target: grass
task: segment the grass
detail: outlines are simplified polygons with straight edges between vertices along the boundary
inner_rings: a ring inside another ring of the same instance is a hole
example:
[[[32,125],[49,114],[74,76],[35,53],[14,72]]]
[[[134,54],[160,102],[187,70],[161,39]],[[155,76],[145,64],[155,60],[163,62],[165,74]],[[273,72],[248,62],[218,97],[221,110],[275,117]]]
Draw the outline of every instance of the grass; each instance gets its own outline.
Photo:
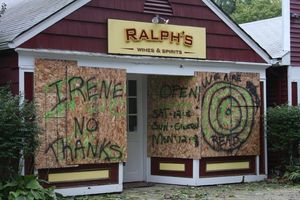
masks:
[[[288,196],[285,197],[284,195],[290,195],[290,190],[297,190],[300,196],[300,185],[294,185],[290,183],[281,183],[277,181],[263,181],[263,182],[223,185],[209,186],[193,187],[189,186],[157,185],[153,187],[132,189],[126,189],[123,193],[117,194],[107,194],[87,196],[76,197],[72,197],[62,198],[65,200],[133,200],[150,199],[173,200],[194,200],[223,199],[239,199],[241,196],[246,199],[249,197],[249,200],[255,199],[252,194],[269,195],[275,195],[274,191],[279,191],[277,195],[282,195],[283,199],[293,199],[292,197]]]

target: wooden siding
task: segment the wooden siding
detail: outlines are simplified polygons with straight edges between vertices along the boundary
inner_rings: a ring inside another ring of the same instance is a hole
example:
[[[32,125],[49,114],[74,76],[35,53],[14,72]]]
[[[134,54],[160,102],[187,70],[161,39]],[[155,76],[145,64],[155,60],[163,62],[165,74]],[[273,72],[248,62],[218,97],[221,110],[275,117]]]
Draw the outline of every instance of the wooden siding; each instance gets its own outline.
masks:
[[[15,52],[11,50],[6,50],[8,51],[4,51],[0,52],[0,86],[4,86],[5,85],[10,84],[13,94],[18,94],[19,92],[19,78],[18,59],[18,54]]]
[[[298,106],[298,83],[296,82],[292,82],[292,106]]]
[[[291,65],[294,66],[300,66],[300,19],[292,18],[291,19]],[[291,13],[300,13],[300,1],[298,0],[291,0],[291,4],[290,9],[291,7]]]
[[[267,69],[267,107],[272,106],[278,105],[285,104],[288,102],[288,90],[287,71],[287,67],[272,67]]]
[[[107,53],[107,18],[137,21],[150,22],[155,14],[144,13],[144,1],[138,0],[125,1],[121,0],[94,0],[79,9],[20,46],[24,48],[35,48],[50,49],[69,50],[90,52]],[[190,26],[205,27],[207,31],[207,60],[213,60],[243,61],[248,62],[264,62],[260,56],[258,55],[206,6],[202,1],[196,0],[181,1],[177,0],[169,0],[173,10],[173,16],[165,16],[170,20],[170,24]]]

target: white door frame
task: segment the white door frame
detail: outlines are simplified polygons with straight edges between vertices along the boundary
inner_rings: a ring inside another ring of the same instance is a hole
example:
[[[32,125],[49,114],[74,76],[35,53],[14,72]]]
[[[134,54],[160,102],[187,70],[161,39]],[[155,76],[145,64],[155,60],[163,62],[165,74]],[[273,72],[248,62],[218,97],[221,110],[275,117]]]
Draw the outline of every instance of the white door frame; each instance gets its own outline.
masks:
[[[141,174],[141,178],[140,178],[134,181],[145,181],[145,176],[146,172],[145,167],[146,166],[145,159],[145,146],[144,117],[144,104],[143,99],[144,101],[143,94],[143,75],[135,74],[127,74],[127,80],[136,80],[137,82],[137,130],[139,133],[140,138],[137,140],[140,140],[142,148],[141,146],[142,153],[141,151],[142,156],[140,161],[138,162],[141,163],[141,171],[140,169]],[[125,176],[126,171],[124,168],[124,174],[123,172],[124,178],[124,182],[130,182],[133,181],[129,178]],[[130,137],[130,135],[127,136]],[[129,155],[129,150],[128,153]]]

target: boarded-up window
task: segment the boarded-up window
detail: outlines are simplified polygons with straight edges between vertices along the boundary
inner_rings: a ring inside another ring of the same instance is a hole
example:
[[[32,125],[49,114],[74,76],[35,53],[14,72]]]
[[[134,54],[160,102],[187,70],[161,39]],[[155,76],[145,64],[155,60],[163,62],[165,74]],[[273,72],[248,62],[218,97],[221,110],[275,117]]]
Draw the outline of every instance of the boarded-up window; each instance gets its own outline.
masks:
[[[152,76],[149,78],[148,117],[148,155],[155,157],[190,158],[197,159],[204,157],[231,156],[236,155],[259,155],[260,98],[259,81],[259,74],[251,73],[212,73],[200,72],[195,74],[195,77],[174,77]]]
[[[127,144],[126,137],[126,71],[119,69],[112,69],[81,67],[77,66],[77,62],[67,61],[43,60],[37,60],[35,72],[35,93],[34,97],[38,107],[38,119],[42,130],[40,137],[41,144],[38,152],[36,156],[36,166],[38,169],[43,168],[56,168],[82,164],[121,162],[126,160],[126,148]]]

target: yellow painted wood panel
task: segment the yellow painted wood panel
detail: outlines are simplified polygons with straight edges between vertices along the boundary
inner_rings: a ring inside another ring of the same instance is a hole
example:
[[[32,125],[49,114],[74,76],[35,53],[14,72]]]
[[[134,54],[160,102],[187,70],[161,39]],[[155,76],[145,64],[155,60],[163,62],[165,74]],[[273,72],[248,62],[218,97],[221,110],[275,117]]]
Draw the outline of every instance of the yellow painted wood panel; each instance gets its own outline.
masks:
[[[250,167],[250,162],[248,161],[244,161],[240,162],[235,162],[219,163],[208,163],[206,166],[206,170],[207,172],[216,171],[233,170],[238,170],[249,169]]]
[[[93,171],[75,172],[57,173],[49,174],[48,177],[48,181],[51,182],[62,182],[81,181],[85,181],[94,180],[105,179],[109,178],[109,170],[99,170],[97,171]]]
[[[177,163],[160,163],[159,166],[159,170],[168,171],[180,171],[184,172],[185,170],[185,164]]]

